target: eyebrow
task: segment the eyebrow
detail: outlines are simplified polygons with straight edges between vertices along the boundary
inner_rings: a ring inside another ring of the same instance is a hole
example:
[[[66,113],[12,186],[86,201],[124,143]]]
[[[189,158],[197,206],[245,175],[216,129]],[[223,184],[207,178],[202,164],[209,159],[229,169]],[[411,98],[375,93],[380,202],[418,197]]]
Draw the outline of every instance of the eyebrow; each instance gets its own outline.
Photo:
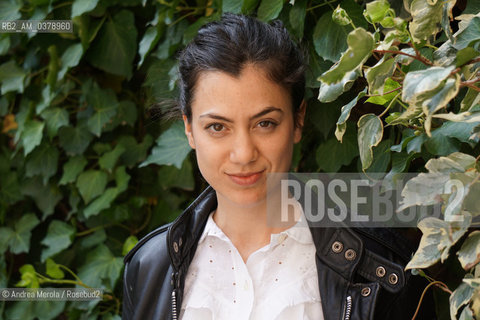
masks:
[[[249,118],[251,119],[249,120],[253,120],[261,117],[272,112],[279,112],[283,114],[283,110],[279,108],[271,106],[270,106],[256,114]],[[234,121],[230,119],[220,115],[213,113],[206,113],[199,116],[201,117],[198,118],[202,118],[206,117],[223,121],[231,123]]]

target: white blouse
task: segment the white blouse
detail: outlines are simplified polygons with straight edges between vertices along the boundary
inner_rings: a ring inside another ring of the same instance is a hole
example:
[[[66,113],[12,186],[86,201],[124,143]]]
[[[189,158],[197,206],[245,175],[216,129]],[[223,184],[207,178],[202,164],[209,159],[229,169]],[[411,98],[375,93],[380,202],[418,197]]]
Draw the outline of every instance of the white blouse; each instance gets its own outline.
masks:
[[[239,253],[230,240],[216,224],[211,213],[187,273],[180,319],[187,320],[252,319],[272,319],[279,320],[302,319],[323,320],[323,315],[318,285],[318,279],[315,260],[315,249],[311,234],[302,215],[302,219],[294,226],[278,234],[272,234],[270,243],[251,254],[245,264]]]

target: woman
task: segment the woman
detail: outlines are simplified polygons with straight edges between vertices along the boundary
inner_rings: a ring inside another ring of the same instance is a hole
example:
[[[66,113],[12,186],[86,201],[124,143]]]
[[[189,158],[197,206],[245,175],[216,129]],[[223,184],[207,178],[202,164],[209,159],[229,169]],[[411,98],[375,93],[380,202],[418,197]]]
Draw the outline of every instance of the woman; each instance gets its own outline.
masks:
[[[267,198],[282,201],[278,189],[267,189],[267,174],[275,172],[287,172],[291,164],[293,145],[300,140],[305,113],[304,92],[305,81],[303,56],[279,21],[269,25],[250,17],[227,14],[220,20],[205,25],[179,56],[180,86],[180,107],[189,144],[195,151],[199,169],[209,186],[173,223],[155,230],[140,241],[125,259],[123,319],[406,319],[411,316],[421,291],[403,269],[412,252],[399,237],[389,230],[364,230],[360,232],[343,228],[298,228],[302,225],[307,226],[300,203],[289,212],[291,224],[279,226],[267,223]]]

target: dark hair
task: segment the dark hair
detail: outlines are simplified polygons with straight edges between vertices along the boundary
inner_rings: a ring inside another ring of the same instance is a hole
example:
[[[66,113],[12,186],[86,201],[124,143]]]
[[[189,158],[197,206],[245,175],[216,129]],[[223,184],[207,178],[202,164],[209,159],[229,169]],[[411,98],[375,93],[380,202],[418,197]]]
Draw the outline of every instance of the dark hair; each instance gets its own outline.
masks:
[[[220,71],[228,73],[234,76],[238,76],[246,64],[252,63],[262,68],[271,80],[283,86],[290,91],[294,115],[298,110],[304,97],[305,83],[305,65],[303,53],[292,40],[287,30],[280,21],[274,21],[270,25],[248,16],[227,13],[222,16],[221,20],[208,23],[200,28],[196,36],[179,55],[179,84],[180,94],[178,106],[187,119],[191,121],[191,104],[196,82],[201,71]]]

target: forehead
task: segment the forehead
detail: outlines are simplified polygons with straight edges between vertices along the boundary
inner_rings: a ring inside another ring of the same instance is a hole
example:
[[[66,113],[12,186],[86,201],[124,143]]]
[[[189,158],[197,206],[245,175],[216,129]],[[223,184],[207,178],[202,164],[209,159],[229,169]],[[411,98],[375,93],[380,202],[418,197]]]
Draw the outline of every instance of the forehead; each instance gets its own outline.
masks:
[[[234,76],[225,72],[219,71],[204,71],[199,74],[194,92],[194,98],[192,102],[192,112],[193,118],[201,114],[207,112],[223,113],[229,116],[247,116],[267,107],[276,107],[288,112],[292,110],[290,91],[283,86],[270,80],[263,69],[252,64],[247,64],[238,76]]]

